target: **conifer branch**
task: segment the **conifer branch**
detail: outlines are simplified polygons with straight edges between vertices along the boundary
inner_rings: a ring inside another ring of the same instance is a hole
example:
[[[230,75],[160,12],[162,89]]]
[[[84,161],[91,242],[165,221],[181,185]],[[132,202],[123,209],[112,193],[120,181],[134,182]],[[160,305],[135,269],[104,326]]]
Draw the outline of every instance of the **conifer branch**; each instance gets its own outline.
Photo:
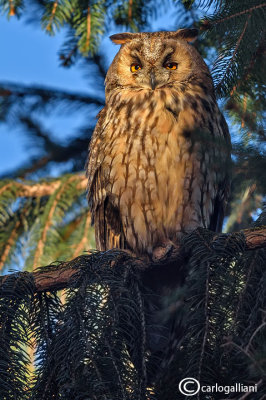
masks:
[[[55,16],[56,10],[58,6],[58,0],[55,0],[53,4],[52,11],[49,21],[48,26],[47,24],[46,30],[50,32],[52,29],[52,24]]]
[[[68,181],[67,181],[61,185],[58,190],[50,209],[43,229],[40,237],[37,243],[36,249],[33,262],[33,269],[38,263],[42,256],[47,236],[48,229],[49,229],[52,224],[52,221],[54,214],[56,208],[58,203],[61,196],[64,191],[65,187],[68,183]]]
[[[132,17],[132,12],[133,0],[129,0],[128,16],[129,23],[130,21],[131,23]]]
[[[91,16],[90,5],[87,10],[87,24],[86,41],[86,45],[84,50],[86,51],[87,50],[88,52],[89,48],[91,32]]]
[[[227,66],[222,78],[218,84],[217,83],[216,90],[217,90],[221,87],[226,78],[228,73],[230,70],[232,65],[235,60],[240,44],[242,41],[248,26],[249,21],[251,17],[251,15],[250,13],[246,21],[240,36],[236,44],[234,51],[230,60]]]
[[[211,21],[207,19],[202,21],[202,25],[201,29],[210,29],[211,27],[211,26],[219,24],[229,20],[233,18],[235,18],[245,14],[250,14],[250,16],[255,9],[259,9],[265,7],[266,7],[266,3],[264,3],[255,6],[233,14],[230,14],[229,16],[219,19],[215,21]]]
[[[18,220],[15,225],[11,232],[11,233],[5,245],[4,251],[2,253],[0,257],[0,270],[2,269],[9,255],[10,251],[12,248],[16,240],[19,226],[20,226],[21,222],[22,221]]]
[[[35,172],[42,168],[44,168],[52,159],[51,155],[46,155],[37,160],[32,166],[24,168],[22,170],[18,175],[19,178],[24,179],[26,176]]]
[[[15,9],[14,2],[13,0],[9,0],[9,16],[15,16],[16,14]]]
[[[78,44],[75,44],[69,51],[66,55],[62,52],[60,53],[59,57],[62,62],[62,66],[67,67],[69,67],[72,63],[72,57],[74,57],[78,50]]]
[[[33,184],[24,183],[13,181],[8,183],[0,188],[0,197],[6,190],[11,190],[13,186],[17,190],[16,197],[38,197],[49,196],[55,192],[59,187],[61,183],[60,179],[54,180],[50,182],[46,182]],[[87,184],[87,180],[85,176],[80,174],[80,175],[77,174],[72,176],[68,182],[78,181],[76,189],[81,191],[86,189]]]
[[[242,291],[241,296],[240,294],[239,298],[236,308],[235,306],[235,311],[234,320],[236,321],[238,320],[240,311],[243,304],[244,299],[249,285],[250,285],[250,279],[256,263],[256,259],[253,259],[250,265],[246,274],[246,279],[245,284]]]
[[[66,241],[70,238],[71,234],[76,230],[78,226],[85,217],[86,219],[87,209],[85,214],[85,212],[80,215],[73,220],[73,221],[69,223],[63,235],[63,240]]]
[[[262,56],[264,52],[265,54],[265,40],[264,35],[263,35],[256,50],[251,58],[249,63],[247,67],[245,67],[245,73],[242,78],[242,79],[237,82],[232,89],[230,93],[231,98],[234,94],[240,88],[244,81],[248,80],[249,77],[254,67],[256,61],[261,54]]]
[[[91,226],[91,215],[88,211],[86,218],[83,234],[82,238],[80,242],[77,246],[73,255],[74,258],[76,258],[82,251],[86,249],[86,246],[88,246],[88,232]]]
[[[80,262],[83,256],[80,256],[68,262],[61,263],[60,266],[53,266],[44,268],[44,270],[39,269],[39,271],[31,274],[34,280],[36,292],[51,291],[64,289],[70,285],[71,279],[78,271]],[[237,233],[245,236],[246,250],[253,250],[266,247],[266,227],[255,228],[243,230]],[[144,268],[162,266],[166,263],[172,262],[180,260],[180,247],[176,247],[161,256],[161,260],[156,259],[156,262],[145,259],[136,258],[133,254],[132,259],[136,265],[139,265],[139,268],[143,270]],[[114,252],[114,259],[111,264],[112,268],[116,264],[121,263],[121,250],[116,258],[116,253],[117,249],[109,250],[109,253]],[[5,275],[0,278],[0,286],[3,285],[10,275]],[[214,241],[219,237],[216,234]],[[237,235],[234,233],[228,235],[228,237],[232,235]],[[125,254],[129,252],[124,251]]]
[[[251,229],[247,229],[240,232],[244,234],[246,242],[246,246],[247,250],[252,250],[261,248],[266,247],[266,227],[258,227],[260,228]]]
[[[243,109],[241,119],[241,128],[243,129],[245,127],[245,123],[244,116],[246,115],[247,107],[247,95],[245,92],[243,100]]]
[[[205,311],[204,332],[204,334],[202,340],[198,370],[198,380],[201,381],[202,368],[204,357],[206,353],[206,349],[207,339],[209,331],[210,322],[209,311],[209,300],[210,294],[209,290],[210,290],[209,284],[210,280],[210,267],[207,263],[206,280],[205,301],[204,311]],[[200,395],[198,392],[197,397],[197,399],[200,400]]]

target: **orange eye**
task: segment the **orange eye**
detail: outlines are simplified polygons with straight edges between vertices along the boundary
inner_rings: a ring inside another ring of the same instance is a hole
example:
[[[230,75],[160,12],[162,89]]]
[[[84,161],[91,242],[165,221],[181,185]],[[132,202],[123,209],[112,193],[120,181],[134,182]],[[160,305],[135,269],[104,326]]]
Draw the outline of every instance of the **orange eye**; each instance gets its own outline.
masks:
[[[136,72],[142,69],[142,66],[140,64],[134,63],[133,63],[130,68],[131,72]]]
[[[169,70],[176,70],[177,68],[177,63],[173,62],[169,62],[165,64],[164,63],[164,67]]]

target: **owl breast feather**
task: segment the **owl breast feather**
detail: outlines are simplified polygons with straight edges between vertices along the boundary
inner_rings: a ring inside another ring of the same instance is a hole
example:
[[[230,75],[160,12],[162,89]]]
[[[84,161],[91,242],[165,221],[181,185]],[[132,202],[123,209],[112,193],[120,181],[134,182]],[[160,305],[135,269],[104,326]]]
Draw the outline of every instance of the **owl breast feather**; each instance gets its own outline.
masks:
[[[105,110],[104,119],[99,119],[101,138],[98,142],[97,160],[93,160],[102,171],[101,184],[98,188],[98,198],[107,199],[118,212],[125,238],[130,248],[137,253],[151,252],[154,247],[166,239],[178,242],[181,234],[199,227],[208,227],[213,209],[214,200],[217,194],[217,168],[213,167],[215,155],[215,146],[203,146],[200,133],[206,131],[211,141],[215,131],[215,123],[212,124],[213,132],[209,131],[197,114],[200,107],[189,106],[184,95],[167,89],[154,91],[144,90],[132,93],[125,91],[115,92]],[[197,140],[197,130],[200,136]]]

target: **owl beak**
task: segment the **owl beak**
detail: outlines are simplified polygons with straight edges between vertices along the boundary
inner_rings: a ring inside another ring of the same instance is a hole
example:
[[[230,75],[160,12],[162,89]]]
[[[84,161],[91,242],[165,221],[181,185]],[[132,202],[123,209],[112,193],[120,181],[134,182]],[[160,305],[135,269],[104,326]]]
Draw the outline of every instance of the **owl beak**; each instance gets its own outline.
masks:
[[[157,83],[158,82],[156,82],[154,70],[152,69],[150,73],[150,84],[153,91],[156,87]]]

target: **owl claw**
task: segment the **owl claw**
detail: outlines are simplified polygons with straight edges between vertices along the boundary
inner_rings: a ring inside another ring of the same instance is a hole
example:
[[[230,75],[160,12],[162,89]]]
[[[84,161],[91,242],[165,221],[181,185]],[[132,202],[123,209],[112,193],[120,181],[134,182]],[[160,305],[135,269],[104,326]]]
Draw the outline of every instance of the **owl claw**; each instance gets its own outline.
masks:
[[[171,253],[175,246],[171,241],[166,241],[168,242],[163,243],[159,246],[154,248],[152,254],[152,261],[156,263],[159,262],[161,262],[167,259]]]

